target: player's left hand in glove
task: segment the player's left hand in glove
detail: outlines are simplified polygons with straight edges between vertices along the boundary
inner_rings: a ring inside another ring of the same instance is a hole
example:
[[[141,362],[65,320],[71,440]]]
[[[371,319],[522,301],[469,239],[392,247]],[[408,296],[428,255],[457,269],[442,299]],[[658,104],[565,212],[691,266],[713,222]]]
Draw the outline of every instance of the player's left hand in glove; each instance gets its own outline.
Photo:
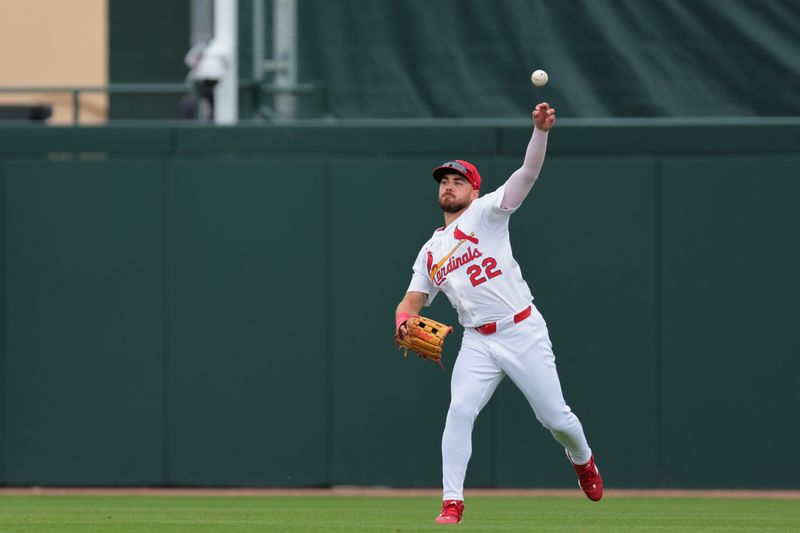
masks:
[[[442,366],[441,359],[442,350],[446,336],[453,331],[452,327],[426,317],[416,315],[410,317],[399,327],[395,336],[395,341],[399,348],[404,349],[404,357],[410,349],[419,356],[430,360]]]

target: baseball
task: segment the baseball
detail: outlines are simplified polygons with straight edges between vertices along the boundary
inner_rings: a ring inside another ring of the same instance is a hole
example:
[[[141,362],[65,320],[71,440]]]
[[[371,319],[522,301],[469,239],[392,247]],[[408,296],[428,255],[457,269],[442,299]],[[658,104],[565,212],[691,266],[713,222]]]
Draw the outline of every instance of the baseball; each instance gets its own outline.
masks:
[[[538,87],[544,86],[548,81],[549,78],[547,73],[543,70],[535,70],[531,75],[531,80],[534,85]]]

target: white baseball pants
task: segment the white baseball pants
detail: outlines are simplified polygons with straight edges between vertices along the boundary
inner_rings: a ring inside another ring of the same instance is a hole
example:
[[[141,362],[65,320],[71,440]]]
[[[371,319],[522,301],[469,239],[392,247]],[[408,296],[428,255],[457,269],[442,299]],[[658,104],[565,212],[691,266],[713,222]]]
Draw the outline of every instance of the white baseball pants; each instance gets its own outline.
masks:
[[[525,396],[539,421],[567,451],[575,464],[584,464],[590,460],[591,454],[581,423],[565,402],[556,369],[554,356],[545,321],[537,309],[533,306],[531,316],[518,324],[498,323],[498,331],[491,335],[484,335],[471,328],[465,328],[460,351],[453,369],[451,384],[451,399],[442,440],[443,478],[443,500],[463,500],[463,488],[467,467],[472,451],[472,432],[475,419],[491,397],[504,376],[508,375]]]

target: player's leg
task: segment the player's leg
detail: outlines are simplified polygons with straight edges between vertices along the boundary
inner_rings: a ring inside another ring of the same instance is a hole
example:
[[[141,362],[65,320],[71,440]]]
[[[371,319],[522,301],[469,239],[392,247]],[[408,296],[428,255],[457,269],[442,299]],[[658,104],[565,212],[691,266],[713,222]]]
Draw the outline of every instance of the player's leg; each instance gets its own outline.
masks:
[[[538,311],[534,311],[529,319],[508,330],[509,334],[497,338],[502,347],[497,349],[498,358],[504,370],[525,395],[539,420],[564,447],[578,477],[579,485],[588,498],[594,501],[601,500],[603,493],[603,482],[586,439],[581,423],[564,401],[551,344],[545,323]]]
[[[564,400],[551,343],[546,325],[539,312],[534,309],[530,318],[516,325],[497,337],[498,345],[498,357],[504,370],[527,399],[540,423],[549,430],[557,441],[563,445],[573,463],[582,464],[589,462],[592,453],[586,438],[580,421]]]
[[[477,332],[467,329],[464,334],[460,351],[454,367],[451,382],[451,399],[442,440],[443,484],[443,500],[463,500],[463,486],[467,467],[472,451],[472,431],[476,417],[489,400],[504,376],[503,372],[489,354],[487,345]]]

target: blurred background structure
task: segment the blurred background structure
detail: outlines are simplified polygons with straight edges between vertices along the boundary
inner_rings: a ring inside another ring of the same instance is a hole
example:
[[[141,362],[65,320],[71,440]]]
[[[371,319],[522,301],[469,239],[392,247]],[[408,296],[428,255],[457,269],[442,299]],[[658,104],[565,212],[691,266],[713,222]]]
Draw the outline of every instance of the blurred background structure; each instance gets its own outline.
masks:
[[[490,2],[446,0],[428,1],[217,0],[217,8],[237,36],[226,43],[239,60],[227,63],[238,68],[237,114],[240,119],[307,118],[517,118],[529,108],[531,92],[528,76],[535,67],[547,69],[553,81],[542,94],[558,102],[561,117],[657,117],[796,116],[800,108],[800,58],[797,35],[800,8],[795,0],[732,1],[720,3],[713,0],[638,2],[631,0],[571,0],[564,2],[501,0]],[[189,82],[197,74],[184,61],[190,48],[199,53],[214,37],[214,0],[141,1],[83,0],[68,3],[8,0],[0,8],[0,40],[5,68],[0,75],[0,88],[47,85],[108,87],[112,102],[107,112],[104,92],[80,95],[87,110],[83,121],[154,118],[203,118],[204,113],[191,105],[204,89]],[[46,101],[55,103],[53,123],[68,122],[69,93],[43,95],[14,96],[16,102]],[[205,52],[213,56],[219,46]]]
[[[82,0],[75,2],[54,2],[47,0],[11,1],[0,3],[0,66],[0,121],[12,115],[19,119],[46,120],[55,124],[70,124],[73,120],[73,93],[69,91],[48,91],[48,88],[79,86],[103,87],[108,83],[108,4],[106,0]],[[79,118],[81,123],[92,124],[106,122],[108,115],[108,99],[104,92],[82,95]],[[41,91],[7,92],[15,88],[40,87]],[[46,116],[36,108],[46,107],[51,110],[51,116]],[[30,116],[25,115],[23,108],[30,109]],[[10,108],[17,108],[14,116]]]
[[[449,399],[449,371],[399,354],[392,343],[393,312],[409,281],[411,265],[420,245],[441,222],[430,172],[440,161],[464,157],[479,166],[488,193],[519,165],[531,131],[531,106],[545,99],[559,110],[541,179],[511,223],[515,252],[550,328],[566,398],[583,421],[609,487],[800,488],[791,453],[800,437],[800,339],[795,332],[800,316],[800,209],[800,0],[651,0],[495,0],[337,0],[144,0],[0,1],[0,447],[0,486],[358,486],[437,487],[440,482],[439,442]],[[574,487],[574,473],[515,387],[503,383],[477,422],[468,487]],[[439,298],[429,314],[452,324],[456,314]],[[549,71],[550,84],[535,89],[528,79],[535,67]],[[451,369],[458,342],[451,342],[444,356]],[[223,80],[238,79],[233,97]]]

